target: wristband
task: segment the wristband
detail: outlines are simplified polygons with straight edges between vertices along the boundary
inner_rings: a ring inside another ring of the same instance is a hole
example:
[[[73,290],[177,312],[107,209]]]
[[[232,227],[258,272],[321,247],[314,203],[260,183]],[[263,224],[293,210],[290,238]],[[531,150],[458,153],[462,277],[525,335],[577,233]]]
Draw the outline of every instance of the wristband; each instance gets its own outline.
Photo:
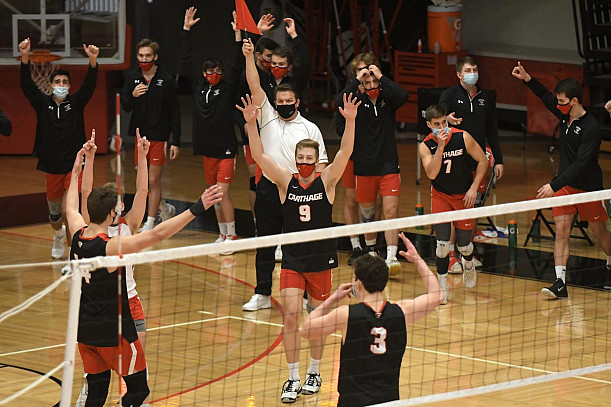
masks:
[[[202,201],[201,196],[200,197],[196,203],[192,205],[189,209],[194,216],[197,216],[202,215],[205,213],[206,209],[205,209]]]

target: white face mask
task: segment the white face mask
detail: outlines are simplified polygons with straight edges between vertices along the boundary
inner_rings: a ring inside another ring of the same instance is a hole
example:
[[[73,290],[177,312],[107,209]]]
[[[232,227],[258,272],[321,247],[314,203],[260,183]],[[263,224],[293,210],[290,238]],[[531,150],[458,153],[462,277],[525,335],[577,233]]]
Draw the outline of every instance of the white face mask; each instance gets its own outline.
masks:
[[[475,85],[478,81],[479,76],[478,75],[477,73],[467,73],[463,75],[464,81],[467,85],[471,86]]]
[[[53,94],[57,99],[61,100],[65,99],[68,94],[69,88],[70,87],[59,86],[57,86],[53,88]]]

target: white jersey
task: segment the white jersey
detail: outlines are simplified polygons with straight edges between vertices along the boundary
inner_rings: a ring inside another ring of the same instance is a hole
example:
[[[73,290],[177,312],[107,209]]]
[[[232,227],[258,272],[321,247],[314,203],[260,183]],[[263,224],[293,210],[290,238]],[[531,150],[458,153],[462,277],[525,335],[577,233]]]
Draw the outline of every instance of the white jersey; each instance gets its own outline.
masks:
[[[134,277],[134,265],[125,265],[126,275],[126,281],[128,298],[132,298],[138,295],[136,289],[136,283]],[[124,218],[120,218],[119,225],[110,225],[108,228],[108,237],[111,238],[119,235],[124,236],[131,236],[132,234],[129,227],[126,223]]]

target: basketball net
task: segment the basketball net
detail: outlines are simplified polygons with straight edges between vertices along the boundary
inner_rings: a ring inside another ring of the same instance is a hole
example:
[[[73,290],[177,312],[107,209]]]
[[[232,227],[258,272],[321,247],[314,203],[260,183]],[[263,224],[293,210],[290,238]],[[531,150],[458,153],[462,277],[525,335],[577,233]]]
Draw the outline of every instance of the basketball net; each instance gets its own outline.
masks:
[[[52,94],[53,89],[49,80],[51,73],[58,69],[59,61],[63,58],[58,55],[50,53],[50,50],[42,49],[36,49],[38,50],[33,50],[29,56],[31,75],[33,80],[42,92],[49,95]]]

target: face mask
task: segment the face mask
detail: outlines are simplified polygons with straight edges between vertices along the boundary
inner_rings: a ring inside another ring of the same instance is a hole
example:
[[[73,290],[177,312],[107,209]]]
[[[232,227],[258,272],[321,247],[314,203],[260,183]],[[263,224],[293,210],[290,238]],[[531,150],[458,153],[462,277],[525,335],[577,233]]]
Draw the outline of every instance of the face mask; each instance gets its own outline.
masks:
[[[58,86],[53,88],[53,94],[57,99],[62,100],[68,95],[69,88],[67,87],[62,86]]]
[[[352,293],[355,299],[356,297],[357,299],[357,294],[354,287],[355,284],[353,282],[352,287]]]
[[[365,93],[373,100],[378,98],[380,92],[380,88],[378,86],[377,88],[369,89],[365,89]]]
[[[261,57],[260,59],[260,63],[263,68],[267,70],[269,70],[271,67],[271,61],[268,61]]]
[[[564,115],[568,115],[570,112],[572,108],[569,101],[569,103],[565,104],[557,104],[557,109]]]
[[[432,131],[433,135],[437,136],[440,132],[442,129],[432,129]],[[446,126],[446,128],[444,129],[447,135],[448,134],[450,133],[450,128]]]
[[[276,110],[279,116],[284,119],[288,119],[289,118],[295,113],[296,109],[296,105],[294,102],[293,104],[283,105],[276,105]]]
[[[208,74],[206,73],[204,74],[207,80],[210,84],[210,85],[214,86],[218,84],[222,78],[223,75],[221,74],[216,73]]]
[[[154,65],[154,61],[149,61],[151,62],[139,62],[139,65],[142,71],[145,72],[149,71],[153,66]]]
[[[310,163],[312,164],[304,163],[296,163],[297,168],[299,173],[303,178],[307,178],[312,174],[315,169],[316,163]]]
[[[271,71],[274,78],[279,79],[286,75],[288,70],[288,67],[271,67]]]
[[[479,76],[478,75],[477,73],[467,73],[463,75],[463,80],[467,85],[471,86],[475,85],[478,81]]]

